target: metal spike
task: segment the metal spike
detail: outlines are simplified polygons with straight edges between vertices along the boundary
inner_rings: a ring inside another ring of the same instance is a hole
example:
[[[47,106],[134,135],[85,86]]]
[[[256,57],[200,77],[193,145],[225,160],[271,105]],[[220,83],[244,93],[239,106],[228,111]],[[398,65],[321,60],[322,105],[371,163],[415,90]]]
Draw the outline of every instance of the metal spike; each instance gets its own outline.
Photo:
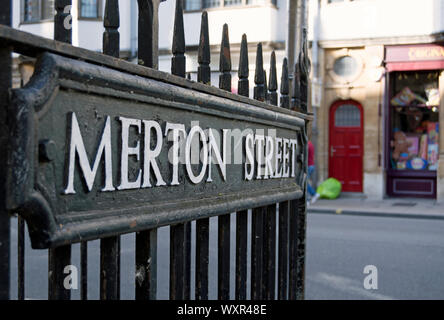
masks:
[[[238,72],[239,81],[238,82],[238,94],[241,95],[248,97],[249,95],[249,79],[248,81],[249,73],[248,50],[247,38],[246,34],[243,34],[242,37],[240,53]]]
[[[254,99],[261,101],[265,101],[265,90],[264,85],[265,81],[264,77],[263,60],[262,47],[262,43],[258,43],[257,48],[256,59],[255,80],[254,95]]]
[[[229,38],[228,31],[228,25],[224,23],[223,29],[221,45],[220,54],[220,61],[219,70],[221,73],[219,77],[219,88],[224,90],[231,91],[231,58]]]
[[[280,107],[286,108],[289,109],[290,107],[290,103],[288,93],[289,95],[289,82],[288,69],[288,65],[287,58],[284,58],[282,66],[282,71],[280,89],[281,96],[280,99]]]
[[[270,104],[275,105],[277,105],[277,91],[276,93],[277,87],[277,82],[276,61],[276,56],[274,51],[272,51],[270,61],[270,75],[268,88],[269,92],[268,97]]]
[[[105,7],[104,22],[105,31],[103,34],[103,53],[118,58],[120,53],[120,35],[118,29],[120,25],[119,12],[119,7],[118,0],[107,0]]]
[[[202,12],[201,25],[200,39],[198,53],[198,64],[199,62],[198,71],[198,82],[201,82],[210,85],[211,83],[210,56],[211,58],[210,51],[209,39],[208,20],[208,16],[206,11]]]
[[[264,72],[264,96],[265,94],[264,101],[267,102],[268,102],[268,93],[267,76],[265,69],[263,72]]]
[[[148,67],[158,69],[158,32],[159,28],[158,13],[160,0],[137,0],[138,6],[138,48],[137,52],[138,56],[138,64]]]
[[[172,60],[172,65],[171,70],[172,74],[182,77],[185,77],[185,38],[184,34],[183,11],[183,0],[176,0],[175,16],[173,36],[172,51],[173,55]]]
[[[293,110],[300,111],[300,76],[299,59],[298,61],[295,65],[294,69],[293,88],[293,93],[291,101],[291,109]]]

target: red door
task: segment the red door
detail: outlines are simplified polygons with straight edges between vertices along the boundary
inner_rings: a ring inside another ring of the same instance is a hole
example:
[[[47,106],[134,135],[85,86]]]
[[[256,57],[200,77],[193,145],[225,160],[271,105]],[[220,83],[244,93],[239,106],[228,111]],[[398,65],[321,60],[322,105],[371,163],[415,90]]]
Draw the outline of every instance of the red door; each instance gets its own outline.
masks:
[[[334,177],[340,181],[342,185],[342,191],[351,192],[362,192],[363,162],[363,110],[360,104],[351,100],[342,100],[334,103],[330,108],[329,127],[329,177]]]

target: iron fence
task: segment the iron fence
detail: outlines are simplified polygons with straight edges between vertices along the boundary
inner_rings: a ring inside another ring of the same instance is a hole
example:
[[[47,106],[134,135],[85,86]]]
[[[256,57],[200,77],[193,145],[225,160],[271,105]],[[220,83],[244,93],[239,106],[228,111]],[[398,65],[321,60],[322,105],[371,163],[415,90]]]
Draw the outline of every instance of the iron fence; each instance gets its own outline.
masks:
[[[207,100],[216,99],[230,102],[234,107],[219,112],[232,112],[248,105],[260,110],[298,120],[299,126],[294,126],[300,148],[297,160],[300,165],[298,175],[292,179],[298,184],[291,192],[284,193],[284,188],[272,198],[253,194],[247,202],[223,202],[216,208],[207,207],[204,213],[191,210],[189,214],[179,214],[175,220],[159,219],[145,223],[135,231],[135,270],[134,279],[136,299],[157,299],[157,264],[158,228],[164,226],[170,227],[169,299],[209,299],[209,261],[210,217],[218,217],[217,251],[217,299],[230,299],[230,243],[235,241],[235,299],[304,299],[306,219],[305,195],[306,191],[306,124],[312,117],[307,111],[307,80],[309,64],[305,39],[297,63],[294,96],[289,98],[287,59],[283,61],[279,100],[275,52],[271,56],[268,81],[263,67],[262,44],[257,44],[254,92],[254,99],[249,98],[248,44],[246,36],[242,36],[238,77],[238,95],[231,94],[231,60],[228,26],[224,25],[220,51],[219,88],[211,87],[210,52],[207,12],[202,13],[201,33],[198,54],[198,66],[197,82],[186,79],[185,44],[182,0],[176,0],[175,17],[172,50],[172,75],[157,71],[158,43],[157,37],[159,0],[139,1],[138,66],[119,59],[119,15],[118,0],[106,0],[102,54],[71,46],[71,30],[64,27],[64,22],[70,13],[63,9],[71,4],[71,0],[55,0],[54,40],[45,39],[11,28],[12,2],[5,0],[0,17],[0,144],[3,150],[0,154],[0,177],[19,177],[11,167],[12,133],[19,129],[10,120],[16,116],[11,108],[11,95],[12,52],[36,58],[50,54],[62,57],[71,64],[77,61],[101,68],[138,77],[144,81],[152,80],[191,92],[204,94]],[[33,206],[24,208],[10,204],[11,180],[2,179],[0,186],[0,298],[10,300],[10,268],[16,264],[10,262],[10,217],[18,212],[17,255],[17,299],[24,299],[26,295],[25,280],[25,219],[28,224],[34,247],[48,247],[48,299],[71,299],[71,293],[63,284],[65,267],[71,264],[72,244],[80,242],[80,297],[87,300],[88,241],[100,238],[100,299],[120,299],[120,235],[129,232],[122,229],[104,229],[93,236],[74,237],[52,242],[45,242],[35,235],[37,225]],[[191,292],[191,243],[194,242],[195,274],[194,292]],[[230,209],[235,209],[235,238],[231,237]],[[191,225],[195,220],[195,233],[191,233]],[[252,225],[248,225],[250,213]],[[247,280],[248,270],[251,278]]]

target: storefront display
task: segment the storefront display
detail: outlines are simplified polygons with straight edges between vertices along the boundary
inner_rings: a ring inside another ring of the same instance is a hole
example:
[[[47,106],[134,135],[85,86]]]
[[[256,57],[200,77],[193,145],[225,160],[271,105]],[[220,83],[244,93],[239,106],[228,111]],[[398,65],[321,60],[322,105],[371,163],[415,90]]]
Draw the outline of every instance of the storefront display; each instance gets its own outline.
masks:
[[[439,110],[439,99],[438,78],[438,71],[408,71],[404,72],[393,72],[393,79],[392,97],[390,100],[390,127],[392,135],[391,140],[391,169],[402,170],[432,170],[436,171],[436,153],[438,152]]]
[[[440,128],[439,123],[439,115],[441,111],[440,92],[441,88],[440,77],[444,68],[444,46],[440,44],[418,44],[412,45],[387,46],[385,50],[385,63],[387,79],[386,94],[386,107],[385,111],[386,119],[385,134],[386,138],[385,159],[387,195],[395,197],[419,197],[436,198],[439,145],[438,137]]]

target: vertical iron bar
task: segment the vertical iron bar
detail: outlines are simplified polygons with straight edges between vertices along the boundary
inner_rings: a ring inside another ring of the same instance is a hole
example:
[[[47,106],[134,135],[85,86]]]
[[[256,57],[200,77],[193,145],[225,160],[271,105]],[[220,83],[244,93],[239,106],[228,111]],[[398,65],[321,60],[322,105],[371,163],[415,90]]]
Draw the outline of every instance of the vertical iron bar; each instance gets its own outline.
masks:
[[[119,282],[118,280],[120,256],[119,253],[119,237],[109,237],[100,240],[100,250],[101,254],[100,259],[100,300],[117,300],[119,297],[119,288],[118,286]]]
[[[195,276],[196,282],[195,289],[195,300],[208,300],[208,276],[209,254],[209,219],[207,218],[196,220],[196,265]]]
[[[280,89],[281,96],[280,97],[280,107],[288,109],[290,108],[289,89],[289,78],[288,71],[287,58],[284,58],[282,68],[281,80]]]
[[[270,71],[269,80],[268,91],[269,89],[268,97],[269,103],[277,106],[277,81],[276,62],[276,58],[275,53],[276,52],[272,51],[270,61]]]
[[[71,264],[71,245],[67,245],[54,248],[49,250],[48,255],[49,282],[48,289],[49,289],[48,296],[49,300],[69,300],[71,297],[71,291],[64,288],[63,280],[65,276],[64,273],[64,268]],[[72,43],[72,37],[71,28],[64,22],[69,20],[70,12],[71,0],[56,0],[55,5],[56,13],[54,23],[54,39],[61,42]]]
[[[289,277],[288,300],[296,300],[297,296],[297,241],[298,237],[297,232],[298,228],[297,224],[298,214],[298,210],[299,200],[290,200],[289,223]]]
[[[191,240],[191,230],[190,221],[186,223],[170,227],[170,299],[177,299],[181,300],[189,297],[190,283],[190,274],[191,256],[190,247],[188,244]],[[183,0],[176,0],[175,15],[173,35],[172,52],[173,54],[171,68],[171,74],[184,78],[186,74],[185,43],[183,16]]]
[[[18,300],[25,300],[25,285],[24,287],[25,281],[25,222],[22,217],[18,216],[18,223],[17,232],[18,236],[17,243],[17,262],[18,268],[17,266],[18,286]]]
[[[136,247],[135,262],[136,266],[135,289],[135,298],[138,300],[152,300],[156,299],[157,293],[157,228],[136,233]],[[159,0],[138,0],[139,13],[138,22],[138,64],[148,67],[158,69],[158,16]]]
[[[264,236],[263,271],[263,284],[264,288],[263,293],[263,298],[267,300],[275,300],[275,279],[276,269],[275,265],[276,261],[276,213],[277,208],[275,203],[267,206],[266,208],[264,220]]]
[[[290,201],[287,201],[279,203],[279,236],[278,243],[279,241],[278,252],[278,299],[281,300],[288,299],[288,294],[289,280],[288,276],[289,264],[289,219]],[[280,107],[290,109],[289,88],[289,82],[287,58],[284,58],[282,66],[281,82],[280,87]],[[276,168],[276,170],[280,170],[280,168]]]
[[[297,231],[296,260],[297,265],[296,276],[296,300],[303,300],[305,295],[305,264],[306,224],[306,205],[305,196],[299,199],[298,202]]]
[[[209,255],[209,218],[196,220],[196,248],[195,291],[195,300],[208,300],[208,277]],[[208,21],[208,16],[206,11],[203,11],[201,19],[201,28],[198,55],[198,61],[199,65],[198,68],[197,81],[211,86],[211,76],[210,61],[211,57],[210,52],[209,38]]]
[[[48,260],[49,272],[48,281],[49,279],[48,290],[48,300],[70,300],[71,296],[71,290],[65,288],[64,284],[64,280],[66,276],[64,272],[67,266],[71,265],[71,245],[62,246],[50,249],[49,250]]]
[[[297,227],[296,254],[297,263],[296,278],[296,294],[295,298],[299,300],[303,300],[305,295],[305,271],[306,227],[306,194],[307,190],[306,186],[307,164],[307,121],[306,121],[303,134],[303,138],[305,150],[303,152],[303,168],[305,176],[303,180],[304,184],[304,196],[298,200],[298,208],[296,221]],[[307,30],[303,27],[302,34],[302,48],[299,56],[300,74],[300,89],[301,111],[307,114],[308,108],[308,80],[310,69],[310,61],[308,57],[307,46]]]
[[[87,289],[88,285],[88,281],[87,277],[88,273],[88,242],[85,241],[80,243],[80,253],[81,271],[80,292],[80,299],[83,300],[88,300],[88,291]]]
[[[155,300],[157,292],[157,229],[150,229],[152,230],[143,231],[136,233],[136,253],[135,257],[136,269],[136,273],[135,296],[136,300]]]
[[[219,88],[227,91],[231,92],[231,58],[229,38],[228,29],[228,25],[224,23],[223,29],[221,45],[220,54],[220,59],[219,70],[221,74],[219,76]]]
[[[209,41],[208,18],[207,11],[203,11],[201,19],[201,26],[199,46],[198,53],[198,62],[199,64],[198,69],[197,80],[202,83],[210,85],[211,83],[211,79],[210,60],[211,58]]]
[[[185,78],[185,38],[184,34],[183,13],[183,4],[182,0],[176,0],[175,15],[172,50],[173,55],[172,59],[171,74]]]
[[[268,91],[267,78],[267,74],[265,70],[263,71],[264,75],[264,102],[268,103]]]
[[[240,53],[238,72],[238,79],[239,77],[238,86],[238,94],[244,96],[248,97],[249,95],[249,79],[248,81],[249,73],[248,50],[247,38],[246,34],[243,34],[242,37]]]
[[[278,300],[284,300],[288,298],[288,258],[289,240],[288,236],[289,218],[289,201],[286,201],[279,203],[279,222],[278,257]]]
[[[184,291],[183,287],[184,281],[184,240],[185,224],[180,224],[178,225],[170,226],[170,300],[184,300]]]
[[[218,217],[218,298],[221,300],[225,300],[229,299],[230,287],[230,214],[226,214]],[[228,25],[224,23],[221,43],[219,71],[221,72],[219,78],[219,88],[231,92],[231,59],[229,38],[228,31]]]
[[[256,62],[255,77],[254,98],[255,100],[264,101],[265,101],[265,75],[263,67],[262,43],[257,44]]]
[[[100,268],[100,298],[103,300],[114,300],[119,299],[120,295],[120,236],[105,238],[100,240],[100,246],[101,263]],[[120,54],[120,35],[118,29],[120,25],[119,10],[119,5],[118,0],[106,0],[104,19],[104,26],[105,30],[103,34],[103,52],[104,54],[118,58]]]
[[[138,20],[138,64],[148,67],[156,69],[158,68],[158,13],[160,0],[137,0],[138,2],[139,15]]]
[[[246,210],[236,212],[236,276],[235,299],[238,300],[246,300],[247,264],[247,248],[248,242],[247,238],[248,234],[248,211]],[[248,51],[247,38],[245,34],[243,34],[241,44],[238,73],[239,80],[238,83],[238,94],[247,97],[249,96],[249,82],[248,78],[249,74],[248,57]]]
[[[0,300],[6,300],[10,299],[10,236],[11,232],[10,227],[10,218],[6,206],[6,201],[5,197],[6,191],[5,179],[1,179],[0,186]],[[7,112],[9,97],[9,90],[12,85],[12,49],[9,47],[1,47],[0,50],[0,135],[0,146],[7,146],[8,142]],[[0,24],[12,26],[12,1],[4,1],[0,15]],[[6,174],[7,152],[0,152],[0,176],[5,178]]]
[[[236,214],[236,277],[235,300],[246,300],[246,293],[247,271],[247,241],[248,232],[247,234],[248,218],[248,210],[238,211]]]
[[[230,214],[226,214],[218,217],[218,300],[228,300],[230,292]]]
[[[72,19],[71,15],[72,1],[70,0],[56,0],[54,5],[56,13],[54,17],[54,40],[61,41],[67,43],[72,43]]]
[[[119,8],[119,4],[118,0],[106,0],[104,19],[104,22],[103,22],[105,30],[103,34],[103,52],[104,54],[118,58],[120,54],[120,35],[118,29],[120,25]]]
[[[184,246],[184,278],[183,287],[184,292],[183,297],[184,300],[189,300],[190,298],[191,282],[191,223],[190,221],[185,223],[184,234],[184,241],[185,239]]]
[[[276,282],[275,278],[276,264],[276,213],[277,207],[275,203],[271,205],[267,206],[266,215],[264,222],[264,274],[264,284],[265,288],[264,293],[264,298],[268,300],[275,300],[275,286]],[[266,89],[268,102],[273,105],[277,105],[277,86],[276,65],[275,52],[273,51],[271,55],[270,64],[270,75],[268,88],[270,92]],[[265,83],[266,81],[266,74],[265,76]]]
[[[300,89],[300,70],[299,59],[298,61],[294,67],[293,88],[293,95],[291,101],[291,109],[297,111],[301,111]]]
[[[264,213],[267,207],[261,207],[252,209],[252,232],[251,247],[252,245],[251,254],[251,300],[258,300],[262,299],[262,289],[263,257],[263,237],[264,217]]]
[[[251,273],[251,299],[255,300],[259,299],[263,299],[264,294],[263,287],[263,277],[264,267],[263,263],[264,247],[264,218],[267,207],[261,207],[252,209],[252,242]],[[262,42],[257,45],[255,77],[254,100],[265,101],[265,75],[263,67]],[[256,156],[260,157],[263,156],[259,154]]]

